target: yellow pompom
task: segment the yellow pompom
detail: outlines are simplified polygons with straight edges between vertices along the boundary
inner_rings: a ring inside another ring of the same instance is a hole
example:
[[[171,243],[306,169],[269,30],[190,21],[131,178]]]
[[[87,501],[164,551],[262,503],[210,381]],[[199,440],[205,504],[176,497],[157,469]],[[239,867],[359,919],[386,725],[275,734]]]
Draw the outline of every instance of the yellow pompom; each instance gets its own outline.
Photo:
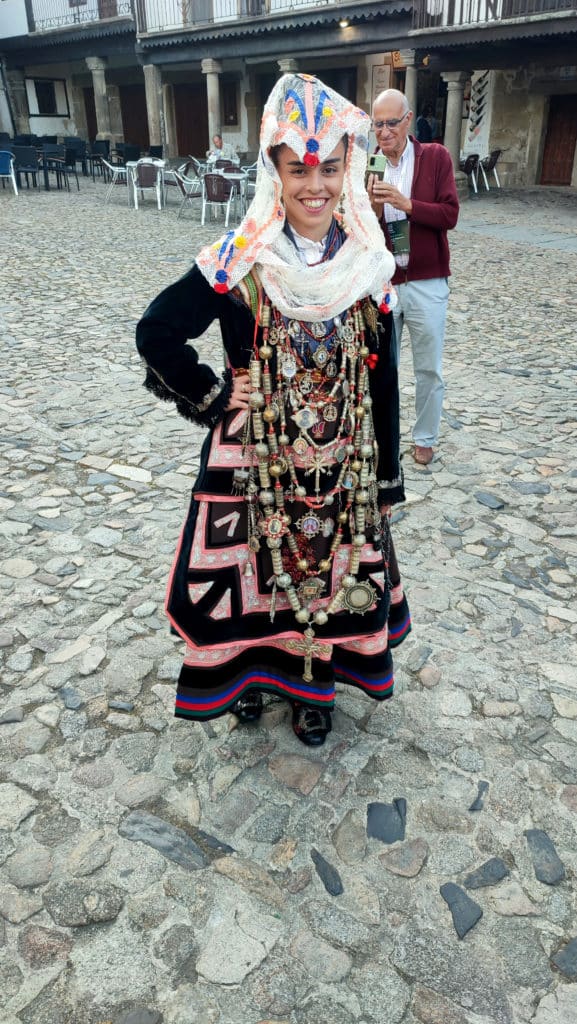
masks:
[[[289,121],[295,121],[299,119],[300,115],[300,113],[298,109],[296,109],[291,112],[288,118]]]
[[[324,106],[322,112],[323,116],[328,117],[329,117],[333,116],[334,112],[332,108],[328,106]]]
[[[237,248],[244,249],[247,245],[247,241],[246,236],[240,235],[235,238],[234,243]]]

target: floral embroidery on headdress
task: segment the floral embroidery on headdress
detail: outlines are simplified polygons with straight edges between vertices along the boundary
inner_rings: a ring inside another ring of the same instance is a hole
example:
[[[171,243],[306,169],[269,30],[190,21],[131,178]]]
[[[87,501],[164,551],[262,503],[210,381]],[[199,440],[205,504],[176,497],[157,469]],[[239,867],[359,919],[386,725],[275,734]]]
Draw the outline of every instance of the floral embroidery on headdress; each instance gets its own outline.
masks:
[[[338,312],[363,295],[372,294],[379,304],[389,290],[388,281],[394,270],[394,262],[386,248],[384,237],[371,207],[364,183],[370,122],[368,115],[313,76],[302,74],[289,74],[278,80],[268,99],[262,117],[255,197],[238,229],[227,231],[217,243],[204,248],[196,258],[200,270],[217,292],[225,293],[233,288],[255,265],[269,294],[274,293],[279,305],[294,315],[306,313],[312,321],[333,308]],[[282,200],[282,183],[270,153],[271,148],[284,144],[291,148],[305,165],[314,167],[328,158],[346,134],[348,138],[342,201],[347,240],[335,258],[320,271],[309,267],[305,282],[300,267],[292,265],[290,245],[283,232],[285,212]]]

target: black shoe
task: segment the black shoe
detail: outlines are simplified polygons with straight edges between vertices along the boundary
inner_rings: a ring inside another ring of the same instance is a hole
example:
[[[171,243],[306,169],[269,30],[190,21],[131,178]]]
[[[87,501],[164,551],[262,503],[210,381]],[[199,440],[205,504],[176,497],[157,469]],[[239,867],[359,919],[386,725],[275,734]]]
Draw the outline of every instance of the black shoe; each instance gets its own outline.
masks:
[[[263,709],[263,702],[261,692],[248,692],[238,699],[233,706],[231,710],[241,722],[246,723],[256,722],[260,719]]]
[[[332,729],[330,712],[323,709],[304,705],[293,702],[292,725],[294,733],[301,742],[309,746],[319,746],[324,744],[327,735]]]

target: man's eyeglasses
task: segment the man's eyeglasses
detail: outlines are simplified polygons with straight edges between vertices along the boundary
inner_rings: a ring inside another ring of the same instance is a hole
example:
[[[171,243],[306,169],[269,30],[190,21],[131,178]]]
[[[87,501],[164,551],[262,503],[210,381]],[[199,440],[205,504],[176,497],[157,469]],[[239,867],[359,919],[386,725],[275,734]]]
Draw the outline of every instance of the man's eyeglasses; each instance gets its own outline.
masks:
[[[410,111],[407,111],[402,117],[394,119],[372,121],[372,127],[374,130],[379,131],[386,127],[389,130],[395,130],[405,119]]]

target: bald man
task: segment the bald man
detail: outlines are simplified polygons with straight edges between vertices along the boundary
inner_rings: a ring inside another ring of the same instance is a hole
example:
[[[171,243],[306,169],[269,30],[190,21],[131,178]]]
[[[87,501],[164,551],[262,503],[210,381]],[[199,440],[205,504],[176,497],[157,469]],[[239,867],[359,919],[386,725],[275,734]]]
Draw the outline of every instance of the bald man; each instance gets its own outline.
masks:
[[[388,246],[395,257],[396,269],[393,281],[399,300],[394,312],[398,364],[403,327],[406,322],[412,347],[416,389],[413,457],[418,464],[427,465],[432,461],[438,439],[444,392],[442,361],[450,269],[447,231],[457,224],[459,206],[451,157],[445,146],[433,143],[422,145],[409,133],[413,114],[403,93],[390,88],[379,95],[373,105],[373,126],[379,151],[388,158],[383,178],[370,174],[367,185],[373,208],[380,221]]]

